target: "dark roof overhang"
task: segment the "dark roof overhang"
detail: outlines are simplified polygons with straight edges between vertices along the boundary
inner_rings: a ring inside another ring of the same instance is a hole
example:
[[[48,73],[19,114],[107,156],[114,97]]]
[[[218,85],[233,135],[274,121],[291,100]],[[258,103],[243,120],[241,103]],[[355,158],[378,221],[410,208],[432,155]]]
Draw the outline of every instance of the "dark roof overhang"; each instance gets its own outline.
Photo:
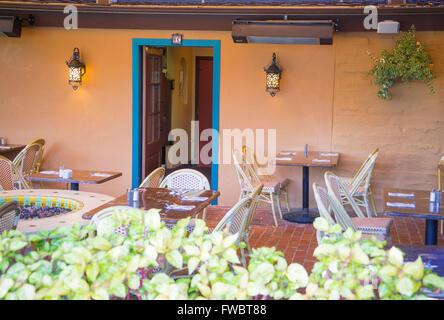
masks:
[[[33,2],[15,2],[1,1],[0,6],[0,16],[12,15],[21,18],[25,18],[32,14],[35,18],[35,26],[63,27],[63,21],[66,16],[63,11],[66,4],[76,4],[79,14],[79,28],[147,29],[184,30],[198,30],[231,31],[232,27],[232,21],[236,19],[270,19],[333,20],[338,21],[338,31],[348,32],[357,31],[366,31],[363,25],[365,16],[363,6],[256,6],[172,6],[117,5],[79,4],[70,2],[45,4]],[[435,31],[444,30],[444,6],[417,6],[384,6],[378,7],[379,21],[386,20],[400,21],[401,30],[408,30],[413,23],[418,31]]]

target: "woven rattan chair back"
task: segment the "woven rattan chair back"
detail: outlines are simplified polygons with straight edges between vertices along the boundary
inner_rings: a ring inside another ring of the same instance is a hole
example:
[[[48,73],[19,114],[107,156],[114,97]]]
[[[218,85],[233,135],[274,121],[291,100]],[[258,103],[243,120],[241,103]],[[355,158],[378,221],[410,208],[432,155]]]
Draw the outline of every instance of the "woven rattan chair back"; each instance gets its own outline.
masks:
[[[347,187],[341,179],[340,177],[331,172],[327,171],[324,175],[324,178],[329,192],[333,193],[334,197],[339,200],[341,204],[343,204],[342,200],[345,198],[347,204],[350,204],[352,208],[358,217],[364,218],[365,216],[361,209],[359,207],[355,200],[352,196]]]
[[[313,183],[313,190],[315,199],[318,209],[320,216],[326,220],[331,226],[335,225],[337,223],[335,220],[333,214],[332,216],[332,211],[329,206],[328,193],[326,189],[320,186],[316,183]]]
[[[241,233],[241,230],[246,220],[248,212],[252,202],[251,197],[246,197],[237,202],[224,216],[219,222],[213,230],[213,232],[220,231],[227,227],[229,233],[234,234],[238,233],[240,237]]]
[[[0,233],[2,233],[7,230],[15,230],[18,224],[20,216],[20,212],[19,205],[17,201],[11,201],[0,206]]]
[[[343,206],[341,201],[337,196],[338,190],[336,186],[332,186],[331,180],[326,178],[327,191],[327,195],[326,197],[329,207],[333,212],[335,219],[341,226],[345,231],[349,228],[356,232],[356,227],[352,220]]]
[[[125,226],[120,226],[116,228],[114,227],[115,221],[112,214],[116,211],[125,211],[130,208],[126,206],[113,206],[104,209],[95,214],[92,218],[90,224],[96,225],[97,235],[100,236],[106,235],[114,232],[115,233],[125,236],[127,235],[126,228]]]
[[[37,156],[37,160],[35,166],[35,172],[39,172],[40,170],[41,165],[43,161],[43,156],[46,143],[45,139],[41,138],[38,138],[29,143],[29,145],[34,144],[39,144],[41,147],[39,152]]]
[[[260,165],[256,155],[252,149],[245,145],[243,146],[242,147],[242,165],[244,168],[245,172],[249,175],[253,182],[254,181],[258,182],[260,181],[260,177],[261,175],[263,178],[267,178],[271,177],[267,174],[262,172],[264,170],[261,170],[262,166]]]
[[[29,186],[15,165],[8,159],[0,155],[0,190],[12,190],[16,189],[17,182],[20,189],[29,189]]]
[[[370,183],[371,177],[378,154],[378,152],[374,153],[376,154],[371,155],[357,175],[353,178],[351,183],[351,187],[349,190],[351,195],[355,194],[359,187],[363,185],[365,190],[368,190],[370,187]]]
[[[163,167],[159,167],[151,172],[142,182],[139,186],[139,188],[158,188],[165,174],[165,170]]]
[[[37,171],[37,167],[38,159],[41,148],[41,145],[37,143],[33,143],[28,145],[17,155],[13,161],[14,165],[17,167],[22,175],[25,176],[29,175]]]
[[[160,188],[176,189],[195,190],[210,190],[210,185],[208,179],[200,172],[196,170],[190,169],[180,169],[173,172],[164,178],[160,184]]]
[[[248,234],[250,233],[252,222],[256,213],[257,205],[258,207],[259,197],[263,188],[263,184],[261,184],[254,188],[254,189],[250,195],[252,202],[245,223],[245,227],[242,229],[244,229],[246,234],[246,238],[248,238]]]
[[[379,147],[376,147],[369,155],[365,161],[363,162],[358,170],[352,178],[350,182],[350,183],[354,185],[355,183],[355,181],[363,169],[365,165],[369,162],[372,156],[379,153]]]
[[[238,159],[241,156],[238,150],[233,150],[232,153],[233,161],[238,179],[241,189],[241,191],[246,190],[250,192],[252,192],[254,188],[252,182],[251,175],[247,174],[244,169],[241,165]]]

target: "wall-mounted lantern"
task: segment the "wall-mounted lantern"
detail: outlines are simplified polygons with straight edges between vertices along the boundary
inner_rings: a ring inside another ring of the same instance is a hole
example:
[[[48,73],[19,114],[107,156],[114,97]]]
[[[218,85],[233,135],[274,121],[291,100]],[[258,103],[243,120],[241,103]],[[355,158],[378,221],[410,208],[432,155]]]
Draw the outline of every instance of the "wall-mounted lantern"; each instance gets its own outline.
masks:
[[[85,65],[80,59],[80,55],[79,50],[78,48],[74,48],[73,52],[73,56],[71,57],[69,63],[67,60],[66,63],[69,69],[69,85],[70,83],[75,91],[81,84],[82,82],[82,76],[86,73],[86,69]]]
[[[264,68],[264,69],[266,73],[266,91],[269,92],[272,97],[274,97],[276,93],[280,91],[280,82],[282,69],[279,65],[276,60],[276,55],[277,54],[273,53],[272,62]]]
[[[183,35],[178,33],[174,33],[176,34],[172,34],[171,41],[173,45],[182,45],[182,41]]]

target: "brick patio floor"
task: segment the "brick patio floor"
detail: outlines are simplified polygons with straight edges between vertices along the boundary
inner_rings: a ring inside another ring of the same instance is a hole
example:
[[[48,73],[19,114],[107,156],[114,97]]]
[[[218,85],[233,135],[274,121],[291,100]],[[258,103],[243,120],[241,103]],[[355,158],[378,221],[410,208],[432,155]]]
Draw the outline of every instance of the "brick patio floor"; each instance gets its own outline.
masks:
[[[315,230],[311,224],[307,225],[289,222],[278,218],[278,228],[274,227],[271,208],[261,207],[257,209],[256,215],[253,221],[252,232],[250,236],[250,243],[253,248],[263,246],[274,247],[278,250],[283,252],[288,263],[295,262],[302,264],[309,272],[316,261],[312,254],[317,245],[316,234]],[[391,231],[393,245],[400,244],[424,245],[425,224],[425,220],[413,218],[393,218],[394,222]],[[208,227],[214,227],[217,223],[230,208],[229,206],[210,206],[207,211],[206,220]],[[444,246],[444,237],[440,232],[440,225],[439,227],[438,245]],[[283,213],[288,212],[284,209]]]

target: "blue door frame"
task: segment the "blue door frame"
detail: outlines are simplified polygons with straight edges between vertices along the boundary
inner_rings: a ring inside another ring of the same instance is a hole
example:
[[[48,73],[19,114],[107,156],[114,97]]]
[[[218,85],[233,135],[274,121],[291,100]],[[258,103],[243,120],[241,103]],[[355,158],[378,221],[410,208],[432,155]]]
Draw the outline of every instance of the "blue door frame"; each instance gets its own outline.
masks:
[[[141,79],[142,75],[142,46],[183,47],[209,47],[213,48],[213,105],[212,128],[219,132],[219,114],[220,82],[220,40],[204,40],[184,39],[181,46],[171,44],[171,39],[133,38],[132,41],[132,188],[138,187],[141,181],[141,130],[142,112],[141,108],[142,94],[142,83]],[[212,138],[211,187],[212,190],[218,190],[218,164],[219,142],[219,136]]]

